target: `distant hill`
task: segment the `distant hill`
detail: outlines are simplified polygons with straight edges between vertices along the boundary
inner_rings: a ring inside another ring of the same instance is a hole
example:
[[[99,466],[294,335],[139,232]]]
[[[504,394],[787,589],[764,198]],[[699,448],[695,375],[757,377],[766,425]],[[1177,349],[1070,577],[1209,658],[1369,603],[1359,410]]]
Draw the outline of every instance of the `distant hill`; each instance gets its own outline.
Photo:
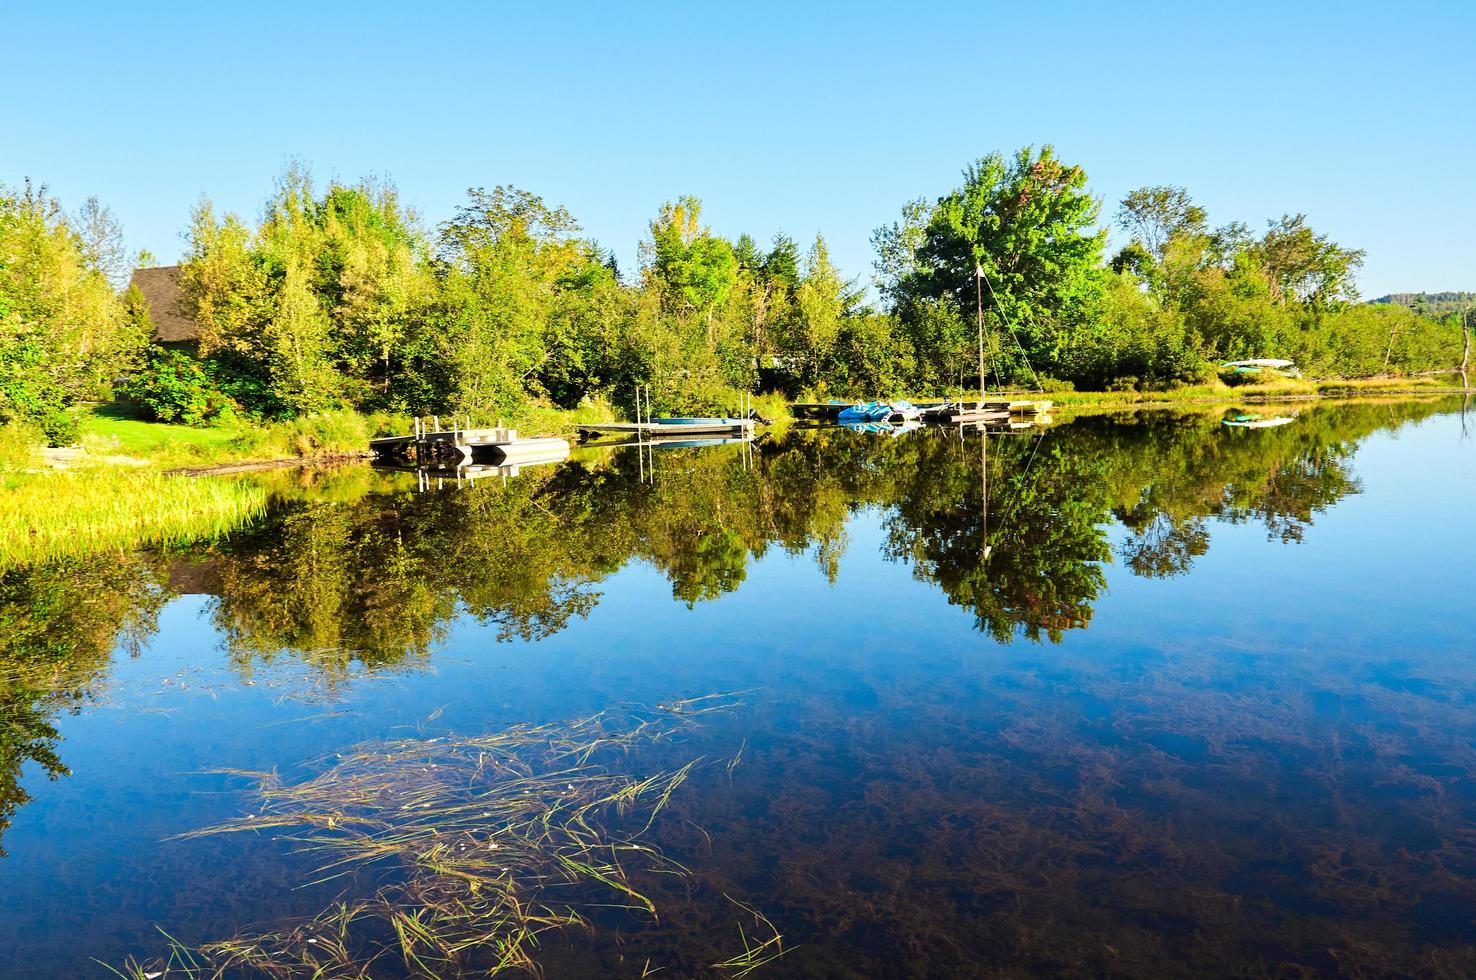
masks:
[[[1393,293],[1368,301],[1374,304],[1389,304],[1403,306],[1412,309],[1421,309],[1428,315],[1437,316],[1460,311],[1464,308],[1476,310],[1476,292],[1463,292],[1447,291],[1428,293]]]

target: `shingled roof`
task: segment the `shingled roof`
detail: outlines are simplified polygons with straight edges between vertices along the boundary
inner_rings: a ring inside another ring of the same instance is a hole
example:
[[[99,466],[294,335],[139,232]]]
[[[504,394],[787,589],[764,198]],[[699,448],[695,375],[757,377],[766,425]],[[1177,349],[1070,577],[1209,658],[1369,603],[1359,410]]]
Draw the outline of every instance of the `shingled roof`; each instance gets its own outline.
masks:
[[[183,313],[183,295],[180,283],[180,267],[176,265],[138,269],[132,275],[132,284],[138,287],[148,304],[150,317],[155,327],[154,341],[164,343],[180,343],[198,341],[200,332],[198,324]]]

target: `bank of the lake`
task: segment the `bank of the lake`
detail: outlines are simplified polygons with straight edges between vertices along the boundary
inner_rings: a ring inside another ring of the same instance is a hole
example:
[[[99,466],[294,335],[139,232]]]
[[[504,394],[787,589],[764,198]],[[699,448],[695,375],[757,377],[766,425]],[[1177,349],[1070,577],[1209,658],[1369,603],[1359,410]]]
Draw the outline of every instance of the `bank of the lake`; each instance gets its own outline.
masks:
[[[6,503],[0,523],[0,568],[25,566],[52,559],[149,546],[180,546],[215,539],[254,520],[272,497],[291,491],[295,481],[275,470],[344,465],[365,458],[369,438],[409,430],[412,421],[394,416],[333,412],[265,426],[195,427],[144,421],[124,405],[91,405],[81,411],[82,446],[49,468],[45,456],[10,456],[0,476],[0,492]],[[1287,380],[1229,388],[1223,385],[1189,387],[1157,392],[1053,392],[1049,396],[1063,416],[1133,409],[1182,409],[1209,413],[1262,402],[1433,399],[1459,392],[1439,378],[1352,382]],[[535,409],[515,423],[528,433],[570,435],[580,423],[612,420],[613,409],[600,402],[574,410]],[[758,411],[775,422],[769,432],[781,435],[791,421],[784,397],[771,393],[756,400]]]

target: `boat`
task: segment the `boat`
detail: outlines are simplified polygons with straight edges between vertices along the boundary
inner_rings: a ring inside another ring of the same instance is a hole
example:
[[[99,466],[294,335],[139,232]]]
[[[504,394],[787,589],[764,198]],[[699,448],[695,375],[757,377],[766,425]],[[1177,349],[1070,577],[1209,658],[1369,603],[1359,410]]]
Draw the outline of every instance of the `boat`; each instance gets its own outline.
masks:
[[[1222,424],[1226,426],[1251,429],[1272,428],[1296,422],[1297,416],[1275,416],[1268,418],[1253,413],[1240,413],[1232,417],[1222,420]]]
[[[923,411],[904,399],[891,402],[880,402],[876,401],[854,404],[840,411],[836,417],[838,422],[904,422],[918,420]]]
[[[881,422],[887,420],[891,414],[891,405],[873,401],[871,402],[854,404],[840,411],[836,417],[838,422],[847,423]]]
[[[736,426],[748,423],[749,419],[722,417],[665,417],[651,419],[652,423],[658,425],[691,425]]]
[[[1284,377],[1301,378],[1301,373],[1292,360],[1267,358],[1260,358],[1221,363],[1221,370],[1238,375],[1257,375],[1266,371],[1270,371]]]
[[[900,422],[909,422],[919,420],[923,411],[906,400],[899,400],[889,403],[893,413],[889,416],[889,421]]]

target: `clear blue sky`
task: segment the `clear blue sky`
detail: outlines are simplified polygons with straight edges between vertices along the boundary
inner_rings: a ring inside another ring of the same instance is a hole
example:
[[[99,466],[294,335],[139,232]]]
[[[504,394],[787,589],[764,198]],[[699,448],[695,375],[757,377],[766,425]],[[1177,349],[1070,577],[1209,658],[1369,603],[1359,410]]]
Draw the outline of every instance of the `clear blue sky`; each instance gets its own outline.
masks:
[[[430,225],[447,215],[468,186],[513,183],[569,208],[592,235],[628,262],[660,202],[688,192],[705,200],[704,219],[723,235],[789,233],[804,244],[821,231],[847,274],[870,274],[870,232],[910,198],[946,192],[968,161],[991,150],[1048,142],[1087,171],[1107,219],[1124,192],[1147,183],[1185,184],[1218,223],[1306,211],[1313,226],[1369,253],[1360,284],[1368,297],[1392,290],[1476,289],[1476,2],[1294,2],[1271,3],[621,4],[325,4],[15,3],[6,12],[0,112],[0,181],[44,180],[69,208],[94,193],[122,219],[131,245],[175,260],[190,207],[207,192],[219,208],[254,217],[287,158],[302,158],[319,178],[388,175]]]

